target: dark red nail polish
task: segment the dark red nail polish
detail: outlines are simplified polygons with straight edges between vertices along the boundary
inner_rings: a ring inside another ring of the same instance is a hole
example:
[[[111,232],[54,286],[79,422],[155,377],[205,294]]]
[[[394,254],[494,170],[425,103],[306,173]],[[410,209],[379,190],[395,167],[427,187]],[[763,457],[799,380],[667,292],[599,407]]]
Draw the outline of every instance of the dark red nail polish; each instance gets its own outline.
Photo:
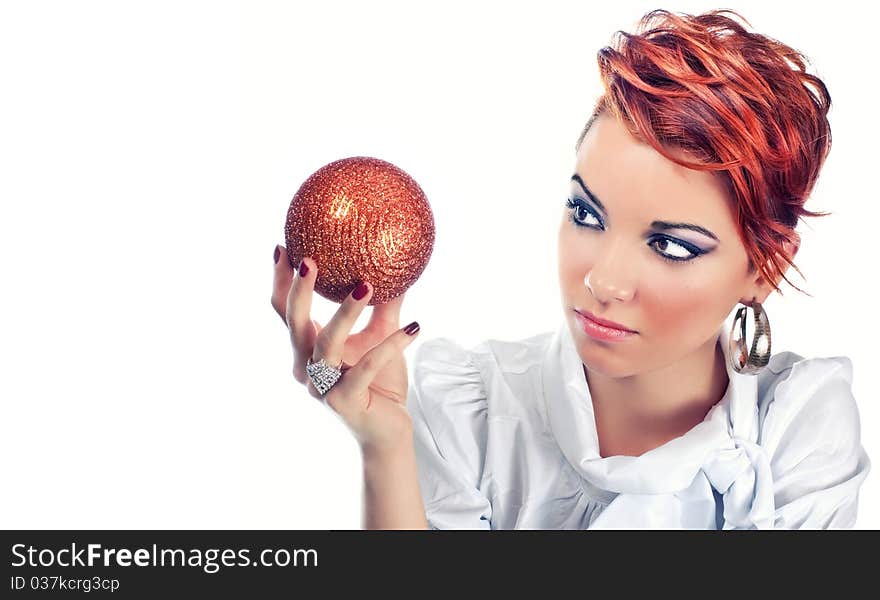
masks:
[[[413,321],[413,322],[406,326],[405,330],[404,330],[406,334],[411,335],[415,334],[418,330],[419,332],[420,327],[417,321]]]
[[[275,247],[274,254],[274,260],[275,264],[277,264],[280,257],[280,248],[277,244]]]
[[[355,300],[359,300],[363,298],[366,294],[368,290],[366,283],[362,282],[353,290],[352,295]]]
[[[299,272],[300,277],[304,277],[308,274],[309,269],[304,260],[300,263]]]

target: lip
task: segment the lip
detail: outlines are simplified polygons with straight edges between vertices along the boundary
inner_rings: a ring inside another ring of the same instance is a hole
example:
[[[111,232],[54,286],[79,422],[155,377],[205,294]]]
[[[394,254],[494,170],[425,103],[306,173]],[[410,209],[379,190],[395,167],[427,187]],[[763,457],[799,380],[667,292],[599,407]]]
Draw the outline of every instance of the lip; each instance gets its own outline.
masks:
[[[591,313],[575,309],[579,321],[585,333],[593,338],[605,341],[615,341],[625,339],[638,333],[618,323],[597,317]]]

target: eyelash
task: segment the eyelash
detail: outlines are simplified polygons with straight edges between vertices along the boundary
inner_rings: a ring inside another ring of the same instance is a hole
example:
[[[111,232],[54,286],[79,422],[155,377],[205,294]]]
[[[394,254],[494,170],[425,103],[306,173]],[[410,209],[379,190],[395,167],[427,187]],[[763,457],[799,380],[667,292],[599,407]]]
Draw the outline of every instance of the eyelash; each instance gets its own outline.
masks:
[[[697,248],[680,240],[667,236],[663,235],[653,238],[649,243],[649,247],[658,241],[664,240],[680,246],[694,255],[689,258],[676,258],[666,255],[659,251],[656,251],[660,258],[670,263],[680,263],[689,262],[701,255],[705,253]],[[577,227],[600,230],[596,226],[583,224],[575,219],[576,208],[582,208],[593,216],[601,225],[602,222],[598,214],[590,207],[580,202],[576,202],[570,199],[566,199],[566,206],[570,209],[569,216],[569,220]]]

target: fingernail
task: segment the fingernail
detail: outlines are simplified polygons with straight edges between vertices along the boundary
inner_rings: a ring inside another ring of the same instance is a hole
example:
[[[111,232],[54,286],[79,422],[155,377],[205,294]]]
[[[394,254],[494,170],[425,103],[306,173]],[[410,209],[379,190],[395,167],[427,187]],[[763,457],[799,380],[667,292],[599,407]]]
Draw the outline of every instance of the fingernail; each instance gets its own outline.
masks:
[[[413,321],[413,322],[406,326],[405,330],[404,330],[406,334],[411,335],[415,334],[418,330],[419,332],[420,327],[417,321]]]
[[[280,257],[280,248],[277,244],[275,247],[274,254],[274,260],[275,264],[277,264]]]
[[[355,300],[360,300],[367,294],[368,288],[365,282],[362,282],[353,290],[352,295]]]
[[[299,273],[300,277],[305,277],[307,274],[309,270],[308,266],[306,264],[304,258],[301,262],[299,269]]]

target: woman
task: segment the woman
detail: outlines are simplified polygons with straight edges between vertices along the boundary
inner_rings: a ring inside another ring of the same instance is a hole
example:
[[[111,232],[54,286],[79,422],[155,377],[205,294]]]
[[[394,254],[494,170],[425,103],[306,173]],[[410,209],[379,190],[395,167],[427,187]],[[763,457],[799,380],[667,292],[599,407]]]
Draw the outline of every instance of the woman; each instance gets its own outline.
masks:
[[[643,16],[638,34],[618,33],[614,46],[601,49],[597,57],[605,90],[578,141],[570,194],[562,208],[557,254],[564,321],[557,331],[511,342],[488,340],[468,350],[445,338],[430,339],[417,352],[410,387],[403,352],[419,325],[398,329],[402,296],[374,309],[365,331],[348,334],[373,292],[367,282],[357,288],[323,329],[308,317],[317,264],[304,258],[297,277],[277,249],[273,305],[289,326],[295,353],[294,376],[342,417],[363,448],[366,528],[834,528],[854,525],[860,487],[871,467],[860,441],[859,413],[851,391],[852,365],[847,357],[806,359],[789,351],[770,355],[770,323],[761,306],[778,287],[800,244],[794,228],[800,216],[820,216],[803,208],[830,148],[829,95],[821,80],[805,72],[802,55],[775,40],[748,31],[724,10],[691,17],[658,10]],[[753,340],[743,339],[745,320],[755,321]],[[724,321],[738,305],[732,338]]]

